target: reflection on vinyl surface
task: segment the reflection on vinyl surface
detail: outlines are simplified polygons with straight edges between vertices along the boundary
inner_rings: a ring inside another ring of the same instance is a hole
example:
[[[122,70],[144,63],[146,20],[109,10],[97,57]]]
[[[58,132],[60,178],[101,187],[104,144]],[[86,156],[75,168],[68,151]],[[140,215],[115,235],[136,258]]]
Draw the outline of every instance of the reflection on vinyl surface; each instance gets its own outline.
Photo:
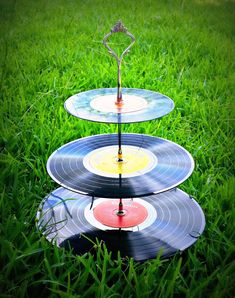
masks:
[[[119,119],[118,114],[121,114],[121,123],[127,123],[142,122],[162,117],[172,111],[174,107],[174,103],[170,98],[160,93],[144,89],[128,88],[123,88],[122,90],[123,104],[122,109],[115,104],[117,96],[117,88],[103,88],[82,92],[74,95],[65,101],[65,109],[73,116],[91,121],[109,123],[118,123]]]

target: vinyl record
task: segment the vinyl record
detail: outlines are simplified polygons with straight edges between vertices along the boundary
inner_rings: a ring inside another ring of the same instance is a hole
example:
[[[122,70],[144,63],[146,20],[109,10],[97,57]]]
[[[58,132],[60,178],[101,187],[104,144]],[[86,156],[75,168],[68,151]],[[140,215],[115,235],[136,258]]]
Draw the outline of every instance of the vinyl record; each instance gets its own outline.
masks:
[[[89,251],[95,252],[94,244],[98,241],[104,241],[107,248],[112,251],[112,255],[115,259],[119,250],[122,257],[132,257],[138,261],[143,261],[147,259],[154,258],[160,252],[163,257],[167,257],[179,251],[182,251],[192,245],[203,232],[205,225],[205,220],[203,212],[198,203],[183,191],[176,189],[157,195],[141,198],[123,200],[125,209],[125,201],[130,202],[136,202],[146,208],[148,215],[146,219],[137,226],[125,229],[110,228],[97,221],[94,216],[94,211],[102,202],[107,200],[99,198],[92,203],[91,198],[87,196],[82,196],[63,188],[58,188],[43,200],[37,214],[37,226],[48,240],[61,247],[69,248],[71,246],[76,254],[83,254]]]
[[[174,107],[174,104],[172,100],[166,96],[157,92],[142,89],[126,88],[122,88],[122,95],[123,103],[121,106],[116,104],[117,90],[116,88],[104,88],[100,89],[91,90],[79,93],[68,98],[65,103],[65,109],[71,114],[79,118],[97,122],[114,123],[122,122],[123,123],[129,123],[146,121],[162,117],[172,111]]]
[[[123,163],[117,162],[118,140],[118,134],[105,134],[103,135],[97,135],[79,139],[63,146],[54,152],[50,157],[47,164],[47,168],[48,172],[53,179],[62,186],[76,192],[96,197],[113,198],[130,198],[160,193],[175,187],[180,184],[190,176],[194,167],[194,162],[190,154],[182,147],[170,141],[163,139],[146,135],[136,134],[122,134]]]

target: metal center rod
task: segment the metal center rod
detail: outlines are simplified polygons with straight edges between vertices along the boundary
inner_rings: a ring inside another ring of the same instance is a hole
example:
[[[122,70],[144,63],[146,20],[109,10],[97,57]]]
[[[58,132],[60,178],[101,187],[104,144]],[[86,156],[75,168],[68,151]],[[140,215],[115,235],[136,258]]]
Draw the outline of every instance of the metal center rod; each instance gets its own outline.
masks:
[[[103,41],[104,46],[107,48],[109,53],[116,59],[117,63],[118,70],[117,79],[117,96],[115,104],[117,105],[118,111],[118,162],[122,162],[123,161],[121,144],[121,111],[123,104],[121,85],[121,65],[123,58],[129,51],[135,42],[135,38],[134,37],[127,29],[122,23],[121,21],[118,21],[108,34],[105,35]],[[129,45],[122,53],[119,58],[118,56],[108,44],[108,40],[111,35],[113,34],[120,33],[120,32],[126,34],[131,39],[131,43]]]
[[[117,99],[116,104],[119,106],[123,105],[122,104],[122,97],[121,82],[121,61],[119,61],[117,62],[118,66],[118,77],[117,88],[118,86],[117,91]]]
[[[121,124],[121,114],[118,114],[118,162],[122,162],[123,161],[122,148],[122,139]]]
[[[121,128],[121,110],[119,114],[118,112],[118,162],[122,162],[123,161],[122,150],[121,146],[122,140],[121,133],[122,135]],[[121,61],[118,61],[118,84],[117,95],[117,99],[116,103],[118,107],[121,107],[122,105],[122,100],[121,83]]]
[[[115,213],[119,216],[121,216],[125,215],[125,211],[123,209],[123,205],[121,197],[119,200],[119,204],[117,213]]]

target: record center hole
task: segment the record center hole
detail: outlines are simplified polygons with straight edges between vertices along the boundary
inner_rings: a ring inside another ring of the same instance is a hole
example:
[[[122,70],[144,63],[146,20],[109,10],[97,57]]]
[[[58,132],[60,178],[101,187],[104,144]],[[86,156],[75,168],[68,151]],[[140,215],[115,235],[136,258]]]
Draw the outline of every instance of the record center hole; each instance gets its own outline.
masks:
[[[126,161],[122,158],[116,157],[115,159],[118,164],[128,163],[126,162],[128,161]]]
[[[116,209],[115,211],[114,209],[114,213],[118,216],[125,216],[126,215],[126,211],[124,210],[120,210]]]

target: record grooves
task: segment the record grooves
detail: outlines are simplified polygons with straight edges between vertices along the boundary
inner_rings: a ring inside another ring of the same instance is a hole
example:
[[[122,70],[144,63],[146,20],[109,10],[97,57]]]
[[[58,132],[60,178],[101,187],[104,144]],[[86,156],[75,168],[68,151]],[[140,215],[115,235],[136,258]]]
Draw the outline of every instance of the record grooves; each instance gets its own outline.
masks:
[[[205,221],[204,215],[199,205],[183,191],[176,189],[157,195],[147,197],[137,202],[144,205],[144,201],[151,205],[153,209],[148,209],[148,218],[136,228],[120,229],[105,226],[92,220],[93,212],[94,208],[90,209],[91,203],[91,198],[72,192],[61,187],[57,189],[44,200],[37,215],[38,221],[38,225],[46,237],[50,241],[55,241],[58,246],[68,247],[70,245],[76,253],[81,254],[87,250],[91,250],[97,237],[98,241],[104,241],[105,245],[115,254],[120,251],[122,256],[128,256],[141,261],[147,258],[154,258],[161,250],[162,256],[166,257],[177,251],[182,251],[194,243],[197,239],[190,234],[199,235],[203,232]]]
[[[107,134],[105,135],[100,135],[79,139],[63,146],[54,152],[50,157],[47,164],[47,168],[48,172],[53,179],[62,186],[76,192],[96,197],[115,198],[126,198],[144,196],[163,192],[177,186],[190,176],[194,167],[194,163],[190,154],[182,147],[170,141],[146,135],[134,134],[122,134],[122,144],[132,146],[138,150],[147,149],[151,151],[157,160],[156,166],[146,173],[139,172],[141,174],[128,177],[121,175],[121,186],[119,173],[111,177],[106,173],[100,173],[98,175],[88,169],[84,165],[84,158],[91,152],[99,148],[105,148],[118,143],[118,134]],[[115,159],[115,154],[119,149],[114,150],[114,161]],[[122,157],[125,159],[125,155]]]
[[[189,152],[178,144],[165,139],[143,134],[122,133],[122,124],[149,121],[166,115],[174,109],[174,102],[167,96],[155,91],[135,88],[121,88],[121,64],[123,59],[135,42],[135,38],[119,20],[103,40],[103,44],[117,61],[117,88],[104,88],[85,91],[74,95],[67,99],[64,106],[68,113],[78,118],[102,123],[116,123],[118,133],[97,135],[81,138],[64,145],[51,154],[47,163],[47,170],[52,179],[62,186],[51,193],[41,202],[36,216],[37,227],[48,240],[59,247],[72,248],[75,253],[81,255],[88,252],[96,253],[97,243],[102,241],[115,259],[120,252],[121,257],[128,257],[138,261],[143,261],[154,258],[159,254],[163,257],[168,257],[191,246],[203,232],[205,225],[204,213],[198,203],[190,196],[176,187],[185,181],[192,174],[194,167],[194,161]],[[109,37],[116,33],[124,34],[130,38],[130,44],[119,57],[110,46]]]

